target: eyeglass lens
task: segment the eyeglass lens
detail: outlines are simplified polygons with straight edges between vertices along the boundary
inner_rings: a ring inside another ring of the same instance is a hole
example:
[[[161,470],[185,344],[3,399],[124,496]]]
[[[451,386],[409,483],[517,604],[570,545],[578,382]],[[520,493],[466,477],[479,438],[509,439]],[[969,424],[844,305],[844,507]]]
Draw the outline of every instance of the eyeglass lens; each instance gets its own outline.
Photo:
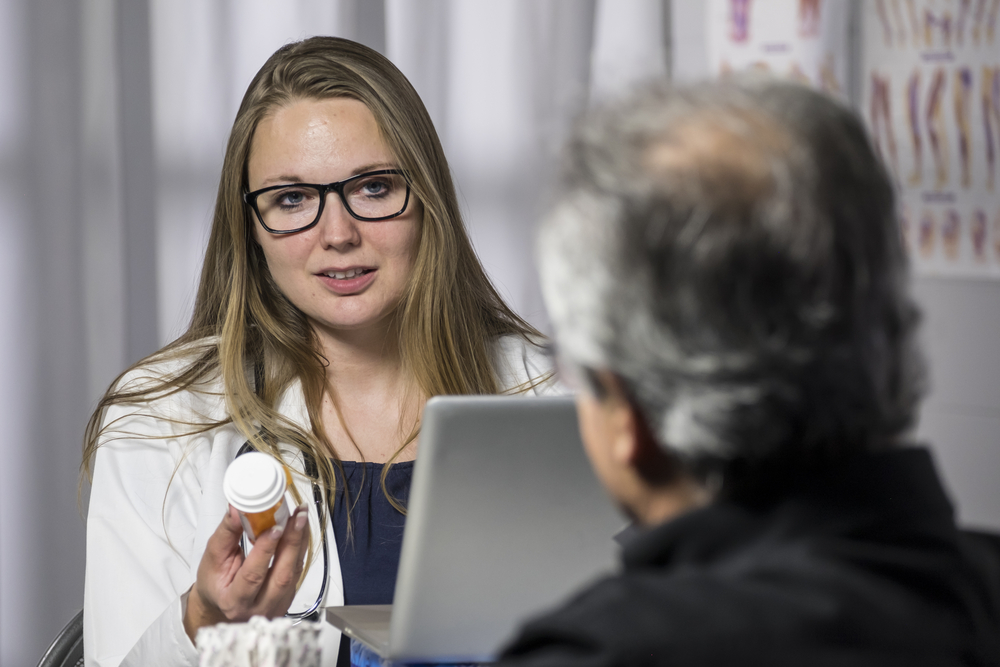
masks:
[[[401,213],[407,197],[407,183],[400,174],[390,174],[365,175],[346,181],[343,185],[343,201],[350,212],[361,218],[383,218]],[[311,225],[318,217],[322,200],[320,190],[312,186],[298,184],[261,193],[257,199],[257,207],[263,222],[268,228],[278,231],[296,230]]]

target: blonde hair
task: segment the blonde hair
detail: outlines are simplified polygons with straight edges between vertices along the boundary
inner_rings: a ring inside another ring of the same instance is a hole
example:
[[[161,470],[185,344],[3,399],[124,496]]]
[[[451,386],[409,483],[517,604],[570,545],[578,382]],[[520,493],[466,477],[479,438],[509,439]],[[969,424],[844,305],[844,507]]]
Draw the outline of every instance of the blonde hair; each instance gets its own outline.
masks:
[[[135,389],[120,386],[124,372],[112,385],[91,417],[85,436],[83,471],[90,476],[93,456],[108,425],[101,426],[105,409],[116,404],[148,402],[221,377],[228,417],[219,421],[190,424],[196,433],[230,422],[259,450],[279,455],[277,443],[286,443],[311,456],[317,463],[315,478],[331,495],[336,487],[332,447],[321,425],[321,402],[329,388],[324,360],[305,316],[280,292],[252,235],[253,221],[241,196],[248,189],[247,164],[254,132],[262,119],[298,99],[354,98],[367,106],[423,209],[417,252],[409,282],[395,313],[400,358],[425,397],[443,394],[492,394],[500,391],[490,349],[496,337],[513,334],[538,342],[541,335],[508,307],[491,284],[473,250],[463,224],[449,168],[431,119],[412,85],[388,59],[363,45],[335,37],[316,37],[284,46],[273,54],[253,79],[239,107],[226,150],[211,231],[190,328],[180,338],[132,368],[169,360],[184,360],[184,370]],[[300,380],[312,428],[306,432],[276,411],[278,400],[295,380]],[[415,429],[390,459],[390,464],[416,433]],[[215,336],[217,345],[194,345]],[[386,465],[381,476],[385,492]]]

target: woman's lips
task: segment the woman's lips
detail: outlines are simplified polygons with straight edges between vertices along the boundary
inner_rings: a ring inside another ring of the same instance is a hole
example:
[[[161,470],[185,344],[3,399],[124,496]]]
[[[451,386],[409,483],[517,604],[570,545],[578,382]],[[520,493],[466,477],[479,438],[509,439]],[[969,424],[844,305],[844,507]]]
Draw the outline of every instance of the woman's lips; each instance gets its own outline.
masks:
[[[330,290],[339,295],[349,295],[357,293],[363,290],[375,279],[376,269],[362,269],[360,270],[355,270],[355,276],[348,278],[338,278],[334,277],[335,273],[343,275],[351,273],[351,270],[346,271],[328,272],[317,274],[317,276]]]

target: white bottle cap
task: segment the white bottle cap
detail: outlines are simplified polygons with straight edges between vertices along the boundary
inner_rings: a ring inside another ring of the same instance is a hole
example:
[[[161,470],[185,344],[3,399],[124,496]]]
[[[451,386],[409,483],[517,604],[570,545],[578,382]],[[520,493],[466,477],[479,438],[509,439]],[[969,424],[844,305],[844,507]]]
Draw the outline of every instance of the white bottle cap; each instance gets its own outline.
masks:
[[[254,513],[271,509],[281,500],[286,488],[286,476],[283,467],[270,455],[258,452],[249,452],[236,458],[229,466],[224,476],[223,489],[228,502],[238,510],[245,513]]]

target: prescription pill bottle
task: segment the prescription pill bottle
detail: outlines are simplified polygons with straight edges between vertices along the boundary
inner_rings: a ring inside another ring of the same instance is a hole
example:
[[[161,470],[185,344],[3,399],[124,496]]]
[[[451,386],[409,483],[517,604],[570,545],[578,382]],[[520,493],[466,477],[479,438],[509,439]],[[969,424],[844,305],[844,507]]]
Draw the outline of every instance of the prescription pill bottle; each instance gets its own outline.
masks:
[[[284,526],[290,516],[294,503],[287,490],[290,483],[290,476],[284,467],[272,456],[258,452],[249,452],[236,458],[229,466],[225,474],[223,483],[224,493],[229,503],[238,510],[244,530],[252,542],[264,532],[276,525]]]

